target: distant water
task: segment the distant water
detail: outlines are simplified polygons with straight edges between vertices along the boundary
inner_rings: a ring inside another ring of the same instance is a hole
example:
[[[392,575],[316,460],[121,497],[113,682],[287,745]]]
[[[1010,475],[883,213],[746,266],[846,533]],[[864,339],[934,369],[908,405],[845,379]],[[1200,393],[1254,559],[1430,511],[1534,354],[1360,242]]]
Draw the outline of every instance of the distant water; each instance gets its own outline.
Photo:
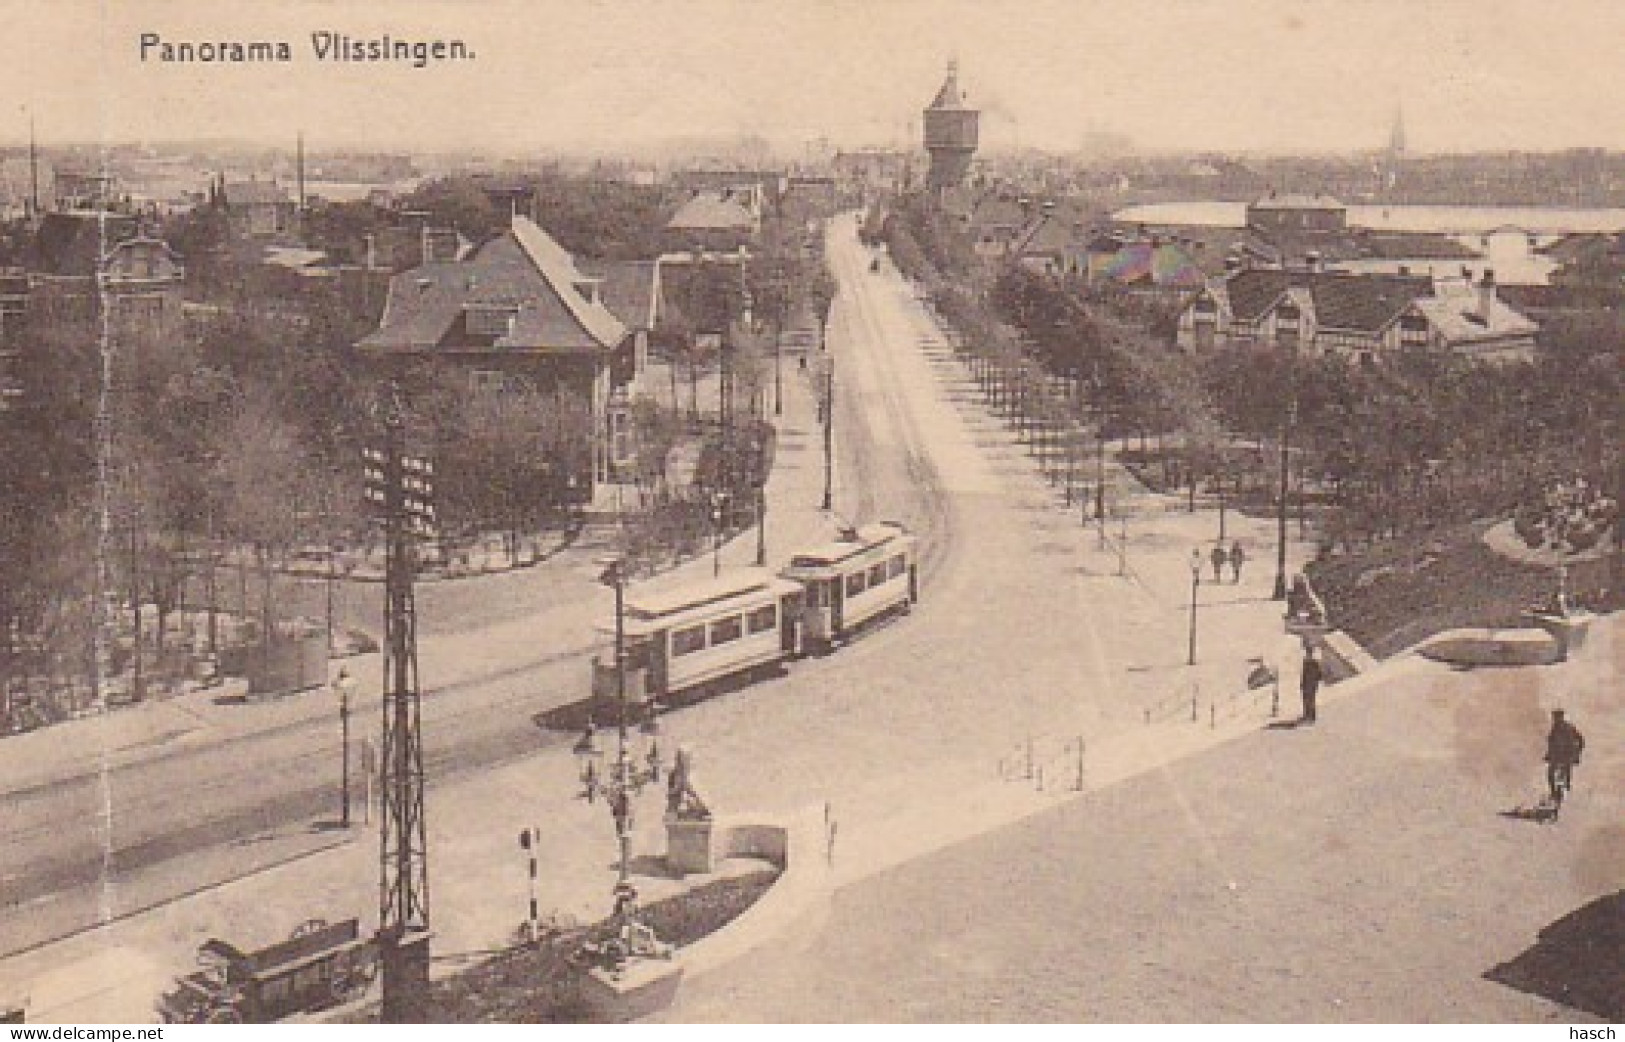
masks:
[[[1395,271],[1402,265],[1413,272],[1455,276],[1465,266],[1475,279],[1491,268],[1499,282],[1513,284],[1545,284],[1556,264],[1535,250],[1567,233],[1625,231],[1625,208],[1568,209],[1558,208],[1425,205],[1351,206],[1347,209],[1350,226],[1374,230],[1448,234],[1483,256],[1470,260],[1437,260],[1422,258],[1343,262],[1339,268],[1355,271]],[[1243,227],[1246,203],[1205,200],[1133,206],[1117,212],[1114,218],[1127,222]]]
[[[1578,232],[1604,232],[1625,231],[1625,208],[1584,209],[1450,205],[1352,205],[1348,207],[1348,221],[1351,226],[1376,230],[1471,234],[1481,234],[1499,229],[1509,229],[1546,236]],[[1245,223],[1245,203],[1204,200],[1150,204],[1128,207],[1114,215],[1119,221],[1242,227]]]

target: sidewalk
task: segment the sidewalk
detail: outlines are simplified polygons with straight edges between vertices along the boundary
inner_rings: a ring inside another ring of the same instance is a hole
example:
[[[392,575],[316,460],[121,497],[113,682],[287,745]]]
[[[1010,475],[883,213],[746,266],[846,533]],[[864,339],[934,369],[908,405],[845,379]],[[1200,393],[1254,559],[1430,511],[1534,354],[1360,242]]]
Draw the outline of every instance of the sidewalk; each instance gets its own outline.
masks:
[[[917,389],[913,412],[887,401],[879,444],[915,442],[950,503],[941,537],[951,548],[911,619],[736,697],[705,701],[670,721],[663,748],[678,740],[698,750],[696,783],[714,809],[788,816],[827,801],[840,828],[834,856],[840,880],[850,881],[1048,804],[1054,791],[1001,780],[1000,765],[1022,737],[1054,746],[1086,732],[1085,775],[1092,785],[1258,729],[1268,707],[1218,718],[1219,696],[1244,686],[1246,660],[1280,640],[1279,610],[1265,598],[1271,577],[1257,553],[1240,586],[1200,587],[1198,663],[1187,666],[1184,630],[1190,548],[1215,524],[1212,516],[1150,512],[1128,539],[1136,580],[1116,576],[1118,555],[1064,507],[1009,432],[966,396],[944,401],[966,378],[926,340],[936,334],[918,311],[886,314],[887,295],[907,289],[882,277],[861,290],[881,297],[838,302],[831,344],[847,377],[836,393],[889,381]],[[32,994],[34,1017],[80,1021],[141,1019],[166,976],[190,968],[195,945],[215,934],[243,947],[271,943],[304,919],[360,917],[370,929],[377,892],[377,833],[358,828],[354,841],[0,963],[0,994]],[[435,952],[445,955],[483,951],[508,941],[524,916],[528,876],[516,838],[521,827],[541,829],[541,905],[586,920],[607,912],[616,854],[607,808],[576,800],[575,767],[562,743],[509,766],[441,783],[428,792]],[[786,374],[780,457],[768,484],[768,564],[834,535],[834,519],[821,512],[823,468],[812,390],[798,370]],[[593,642],[592,626],[608,619],[612,593],[600,586],[589,596],[485,631],[423,640],[423,677],[431,693],[455,677]],[[658,791],[639,798],[634,851],[649,856],[663,849]],[[1169,697],[1181,702],[1197,683],[1213,719],[1145,716]],[[756,533],[748,530],[723,548],[724,567],[754,563]],[[571,581],[588,590],[601,566],[587,550],[570,555]],[[712,561],[705,555],[659,581],[663,584],[710,577]],[[356,676],[376,706],[375,657]],[[639,875],[646,899],[668,886],[655,875]],[[141,954],[113,969],[104,962],[109,949]],[[990,559],[1008,568],[1004,584],[987,583]],[[837,448],[850,453],[860,440],[839,425]],[[882,360],[873,366],[849,365],[855,350]],[[1110,626],[1094,626],[1101,604],[1111,606]],[[299,719],[296,702],[266,708]],[[201,718],[231,707],[196,707]],[[858,502],[843,486],[836,503]],[[1086,689],[1107,677],[1113,690]],[[891,339],[900,321],[909,339]]]

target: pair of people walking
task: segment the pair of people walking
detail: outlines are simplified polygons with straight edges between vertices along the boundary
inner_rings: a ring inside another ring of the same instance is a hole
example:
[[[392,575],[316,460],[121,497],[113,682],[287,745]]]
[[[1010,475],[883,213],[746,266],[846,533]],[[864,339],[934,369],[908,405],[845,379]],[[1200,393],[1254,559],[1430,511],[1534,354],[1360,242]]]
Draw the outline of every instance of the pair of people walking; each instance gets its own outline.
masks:
[[[1232,574],[1232,583],[1239,583],[1242,568],[1247,558],[1239,541],[1235,539],[1227,552],[1222,542],[1216,543],[1210,554],[1214,584],[1222,582],[1222,574],[1228,564]]]

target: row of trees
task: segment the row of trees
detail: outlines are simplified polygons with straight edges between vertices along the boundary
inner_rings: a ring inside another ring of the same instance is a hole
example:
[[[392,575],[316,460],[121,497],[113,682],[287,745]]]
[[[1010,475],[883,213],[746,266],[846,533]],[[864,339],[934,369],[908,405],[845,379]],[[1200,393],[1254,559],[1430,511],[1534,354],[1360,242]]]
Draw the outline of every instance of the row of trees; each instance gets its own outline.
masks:
[[[1342,544],[1395,536],[1478,518],[1504,516],[1557,479],[1578,474],[1611,488],[1618,480],[1624,388],[1615,340],[1571,335],[1530,363],[1488,366],[1450,355],[1406,355],[1378,368],[1357,367],[1333,356],[1308,357],[1272,347],[1194,355],[1178,350],[1146,325],[1166,324],[1164,312],[1138,303],[1085,298],[1073,288],[1016,268],[963,267],[967,243],[953,241],[954,230],[917,200],[903,200],[885,222],[883,236],[898,266],[928,289],[939,311],[974,350],[973,371],[1022,429],[1062,429],[1079,423],[1079,404],[1092,398],[1110,409],[1100,420],[1119,436],[1176,437],[1178,450],[1158,452],[1165,485],[1240,487],[1248,477],[1258,492],[1274,494],[1268,467],[1247,468],[1236,442],[1271,443],[1289,427],[1303,473],[1334,507],[1324,518],[1324,542]],[[1047,376],[1084,385],[1094,393],[1065,392],[1060,404],[1040,392]]]

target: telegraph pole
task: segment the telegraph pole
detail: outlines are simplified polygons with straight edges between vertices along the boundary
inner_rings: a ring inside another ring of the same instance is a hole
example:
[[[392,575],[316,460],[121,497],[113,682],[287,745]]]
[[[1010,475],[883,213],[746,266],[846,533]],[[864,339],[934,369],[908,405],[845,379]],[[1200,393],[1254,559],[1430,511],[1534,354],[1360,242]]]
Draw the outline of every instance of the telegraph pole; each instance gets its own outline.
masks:
[[[834,389],[834,358],[830,355],[826,372],[823,439],[824,447],[824,486],[822,502],[822,509],[827,511],[832,509],[832,465]]]
[[[382,1020],[387,1023],[412,1023],[423,1019],[421,1004],[428,988],[430,942],[424,780],[413,580],[412,538],[415,531],[426,527],[430,512],[428,463],[404,455],[405,423],[398,388],[391,387],[384,411],[385,442],[382,453],[369,453],[369,479],[380,478],[381,489],[368,488],[369,498],[382,501],[386,532],[386,583],[383,711],[380,773],[383,815],[380,843],[380,907],[378,939],[382,966]]]

